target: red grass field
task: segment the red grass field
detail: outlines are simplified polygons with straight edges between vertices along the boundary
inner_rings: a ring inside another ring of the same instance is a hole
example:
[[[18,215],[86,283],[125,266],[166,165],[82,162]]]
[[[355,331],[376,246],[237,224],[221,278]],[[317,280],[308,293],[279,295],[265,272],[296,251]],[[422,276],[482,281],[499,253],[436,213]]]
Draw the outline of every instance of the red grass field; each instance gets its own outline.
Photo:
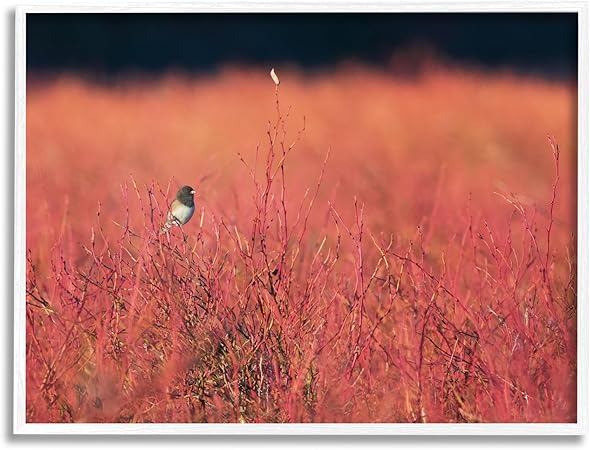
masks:
[[[576,85],[515,75],[432,67],[410,78],[351,66],[333,71],[312,75],[284,69],[277,94],[268,73],[237,69],[199,78],[171,75],[156,79],[131,78],[99,84],[68,76],[28,82],[27,103],[27,421],[42,422],[576,422]],[[169,203],[182,183],[197,186],[197,210],[191,222],[167,235],[158,234]]]

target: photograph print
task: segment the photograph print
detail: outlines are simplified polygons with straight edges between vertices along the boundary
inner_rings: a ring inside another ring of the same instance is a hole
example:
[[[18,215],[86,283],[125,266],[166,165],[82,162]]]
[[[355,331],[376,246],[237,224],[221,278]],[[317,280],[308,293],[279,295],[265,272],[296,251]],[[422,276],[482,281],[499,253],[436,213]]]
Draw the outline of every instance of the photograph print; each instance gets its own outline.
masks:
[[[577,292],[578,16],[574,13],[30,13],[26,15],[26,293],[21,293],[26,313],[26,423],[432,424],[485,423],[577,423]]]

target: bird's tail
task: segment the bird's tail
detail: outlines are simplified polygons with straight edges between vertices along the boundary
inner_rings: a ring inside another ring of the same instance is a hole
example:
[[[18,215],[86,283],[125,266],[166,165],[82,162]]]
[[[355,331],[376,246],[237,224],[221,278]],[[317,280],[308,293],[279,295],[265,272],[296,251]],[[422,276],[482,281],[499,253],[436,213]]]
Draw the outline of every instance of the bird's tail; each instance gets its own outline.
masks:
[[[181,224],[179,220],[170,212],[169,212],[165,223],[162,227],[160,231],[160,234],[164,234],[168,232],[173,226],[180,226]]]
[[[168,219],[165,224],[164,224],[160,230],[160,234],[164,234],[167,233],[174,224],[174,221]]]

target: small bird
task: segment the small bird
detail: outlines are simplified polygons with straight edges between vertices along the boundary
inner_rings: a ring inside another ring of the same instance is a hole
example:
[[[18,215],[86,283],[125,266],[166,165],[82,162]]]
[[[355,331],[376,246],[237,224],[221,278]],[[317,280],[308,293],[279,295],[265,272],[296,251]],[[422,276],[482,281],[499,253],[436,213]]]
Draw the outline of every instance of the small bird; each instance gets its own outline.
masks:
[[[178,190],[176,197],[172,202],[169,209],[166,222],[161,229],[161,234],[166,233],[173,226],[181,226],[187,223],[193,215],[195,209],[194,198],[194,194],[197,192],[190,186],[186,185]]]

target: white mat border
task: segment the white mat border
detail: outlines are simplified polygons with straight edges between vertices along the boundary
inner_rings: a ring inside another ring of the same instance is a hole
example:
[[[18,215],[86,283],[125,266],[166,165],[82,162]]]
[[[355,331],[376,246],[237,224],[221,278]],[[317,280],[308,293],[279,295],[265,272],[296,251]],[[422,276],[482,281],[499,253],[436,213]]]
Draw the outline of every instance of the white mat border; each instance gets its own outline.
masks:
[[[429,1],[372,1],[366,2],[325,0],[321,3],[311,0],[292,1],[280,3],[251,0],[228,2],[202,0],[193,4],[168,2],[156,3],[127,2],[122,4],[113,2],[18,6],[15,17],[15,210],[14,291],[14,387],[13,430],[14,434],[69,434],[136,435],[151,434],[174,435],[200,434],[205,435],[499,435],[579,435],[588,433],[588,334],[590,226],[589,204],[590,198],[589,117],[589,66],[588,3],[584,1],[477,1]],[[164,12],[198,12],[203,13],[226,12],[573,12],[578,14],[578,278],[578,326],[577,423],[573,424],[320,424],[32,424],[25,421],[26,396],[25,335],[26,235],[26,14],[32,13],[136,13],[141,12],[157,13]]]

